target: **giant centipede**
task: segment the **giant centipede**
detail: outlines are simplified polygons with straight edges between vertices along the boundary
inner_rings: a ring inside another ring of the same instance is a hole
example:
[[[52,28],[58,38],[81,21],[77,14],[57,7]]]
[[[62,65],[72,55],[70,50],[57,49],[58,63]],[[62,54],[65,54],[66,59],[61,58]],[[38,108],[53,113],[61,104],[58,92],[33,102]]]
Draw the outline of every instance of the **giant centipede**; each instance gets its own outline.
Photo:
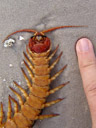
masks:
[[[4,112],[3,108],[3,104],[1,101],[0,118],[0,128],[28,128],[32,127],[35,121],[39,119],[51,118],[52,117],[58,116],[58,114],[41,115],[41,111],[46,107],[48,107],[63,100],[63,98],[60,98],[56,100],[49,102],[46,101],[47,97],[62,88],[67,84],[69,83],[69,81],[65,83],[60,85],[53,89],[50,89],[50,83],[58,77],[64,70],[67,66],[68,65],[66,65],[53,76],[49,76],[51,71],[61,58],[62,52],[60,54],[54,62],[50,65],[49,64],[50,61],[53,57],[57,51],[59,46],[57,46],[55,50],[50,54],[51,49],[52,45],[50,40],[45,34],[45,33],[58,29],[62,28],[77,27],[83,27],[81,26],[59,26],[61,27],[56,27],[46,30],[44,30],[40,32],[37,31],[32,29],[23,29],[12,33],[6,37],[4,41],[10,37],[10,36],[19,32],[31,32],[35,34],[29,39],[29,43],[26,46],[26,52],[27,53],[23,52],[25,58],[24,63],[26,68],[28,72],[28,76],[22,67],[21,70],[23,74],[27,85],[29,90],[29,93],[27,93],[25,89],[24,89],[15,81],[13,81],[16,86],[21,92],[25,98],[25,100],[24,102],[21,96],[15,89],[10,87],[10,88],[12,91],[17,97],[19,101],[20,109],[19,111],[18,107],[18,103],[13,97],[9,95],[8,100],[8,107],[7,118],[5,122],[3,122]],[[11,102],[13,102],[14,106],[14,114],[12,117],[12,106]],[[31,82],[30,80],[31,78]]]

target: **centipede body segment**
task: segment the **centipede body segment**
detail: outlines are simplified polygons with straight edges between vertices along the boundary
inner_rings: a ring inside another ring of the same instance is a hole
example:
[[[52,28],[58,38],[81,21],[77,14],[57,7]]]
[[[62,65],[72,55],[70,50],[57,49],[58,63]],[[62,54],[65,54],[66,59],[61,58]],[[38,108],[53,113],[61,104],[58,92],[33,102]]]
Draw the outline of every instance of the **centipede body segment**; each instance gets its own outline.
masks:
[[[3,105],[1,102],[0,119],[0,128],[29,128],[33,125],[35,120],[40,119],[50,118],[51,117],[58,116],[58,114],[40,115],[42,109],[43,109],[61,101],[64,98],[60,98],[56,100],[50,102],[46,102],[46,99],[49,95],[54,93],[65,86],[65,85],[69,83],[69,81],[63,84],[62,84],[55,88],[51,90],[50,89],[50,83],[58,77],[63,71],[66,67],[68,65],[66,65],[59,71],[53,76],[49,76],[51,71],[61,58],[62,52],[60,54],[57,58],[52,64],[53,65],[49,65],[49,62],[53,57],[58,49],[59,46],[56,47],[56,48],[50,56],[51,45],[52,47],[52,45],[49,38],[46,35],[45,37],[45,33],[58,29],[68,27],[83,27],[81,26],[59,26],[61,27],[57,27],[46,30],[39,32],[35,31],[37,30],[26,29],[20,30],[13,33],[6,37],[4,41],[12,35],[18,32],[31,32],[35,33],[29,40],[29,42],[27,46],[26,47],[26,52],[27,53],[23,52],[25,58],[24,63],[29,75],[25,72],[23,68],[21,68],[21,70],[23,74],[27,84],[29,90],[29,94],[15,81],[13,81],[15,85],[22,93],[25,98],[25,103],[23,100],[21,96],[17,91],[10,87],[11,91],[16,95],[19,101],[19,103],[12,97],[9,94],[7,118],[6,122],[3,122],[4,113],[3,110]],[[15,103],[14,104],[14,114],[12,117],[12,109],[11,102]],[[20,106],[20,111],[18,108],[18,103]]]

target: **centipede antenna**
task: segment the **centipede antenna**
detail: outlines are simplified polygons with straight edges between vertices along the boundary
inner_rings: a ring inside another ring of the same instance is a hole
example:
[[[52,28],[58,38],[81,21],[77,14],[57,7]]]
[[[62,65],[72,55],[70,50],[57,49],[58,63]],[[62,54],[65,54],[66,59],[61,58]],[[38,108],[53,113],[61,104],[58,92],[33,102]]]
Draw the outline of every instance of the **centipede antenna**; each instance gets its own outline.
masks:
[[[22,32],[30,32],[37,33],[37,31],[32,29],[21,29],[23,30],[18,30],[8,35],[3,41],[3,42],[9,38],[11,36],[17,33]]]
[[[80,27],[88,27],[86,26],[82,26],[84,25],[80,26],[61,26],[52,28],[45,30],[44,30],[39,33],[45,33],[56,30],[57,29],[65,28],[69,28]]]

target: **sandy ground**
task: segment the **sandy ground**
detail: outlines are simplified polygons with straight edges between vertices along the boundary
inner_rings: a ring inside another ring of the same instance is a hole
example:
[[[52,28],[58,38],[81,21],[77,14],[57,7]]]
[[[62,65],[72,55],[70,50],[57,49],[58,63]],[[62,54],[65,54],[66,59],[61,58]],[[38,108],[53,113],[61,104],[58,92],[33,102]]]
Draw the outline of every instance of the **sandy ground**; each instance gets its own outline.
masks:
[[[53,27],[64,25],[88,25],[88,28],[74,28],[62,29],[51,32],[46,35],[52,40],[52,50],[54,50],[58,43],[60,47],[55,57],[52,61],[56,58],[61,51],[63,51],[63,55],[60,61],[56,67],[51,71],[53,76],[57,70],[58,71],[63,65],[68,64],[67,68],[51,85],[51,89],[67,81],[70,81],[70,84],[65,87],[61,90],[52,95],[49,96],[48,101],[54,100],[55,99],[64,97],[66,99],[61,102],[55,105],[45,109],[42,114],[59,113],[60,115],[59,117],[55,117],[50,119],[46,119],[42,121],[37,121],[33,128],[70,128],[91,128],[91,120],[89,111],[85,95],[82,87],[82,83],[79,71],[78,66],[77,58],[75,52],[75,44],[78,39],[82,37],[87,37],[92,40],[92,41],[96,50],[96,32],[95,34],[96,28],[96,0],[82,0],[84,1],[78,0],[54,0],[56,1],[48,0],[47,1],[43,0],[2,0],[0,3],[0,60],[0,101],[2,101],[4,105],[4,111],[7,111],[7,107],[8,97],[9,94],[14,97],[15,97],[9,88],[9,86],[16,88],[11,81],[15,80],[20,83],[22,87],[27,88],[26,84],[20,69],[21,66],[25,67],[22,62],[23,56],[23,51],[25,51],[26,44],[28,43],[28,39],[33,35],[29,33],[19,33],[12,36],[17,42],[11,47],[5,48],[3,45],[2,40],[10,33],[20,29],[29,28],[35,29],[39,31]],[[24,36],[25,40],[20,41],[18,36]]]

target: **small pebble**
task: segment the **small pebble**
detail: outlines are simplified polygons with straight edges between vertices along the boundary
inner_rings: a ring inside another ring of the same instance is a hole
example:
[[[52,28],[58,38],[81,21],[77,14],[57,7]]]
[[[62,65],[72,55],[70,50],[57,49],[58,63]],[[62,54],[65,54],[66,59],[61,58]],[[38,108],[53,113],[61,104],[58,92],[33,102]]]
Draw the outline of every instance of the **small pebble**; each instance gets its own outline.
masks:
[[[19,36],[19,40],[24,40],[24,37],[23,36]]]
[[[24,61],[22,61],[21,64],[22,66],[24,63]]]
[[[6,79],[4,77],[3,82],[6,82]]]
[[[13,65],[11,64],[9,64],[9,67],[13,67]]]
[[[13,46],[13,45],[15,42],[15,40],[10,38],[11,39],[5,40],[4,45],[4,47],[9,47]]]

